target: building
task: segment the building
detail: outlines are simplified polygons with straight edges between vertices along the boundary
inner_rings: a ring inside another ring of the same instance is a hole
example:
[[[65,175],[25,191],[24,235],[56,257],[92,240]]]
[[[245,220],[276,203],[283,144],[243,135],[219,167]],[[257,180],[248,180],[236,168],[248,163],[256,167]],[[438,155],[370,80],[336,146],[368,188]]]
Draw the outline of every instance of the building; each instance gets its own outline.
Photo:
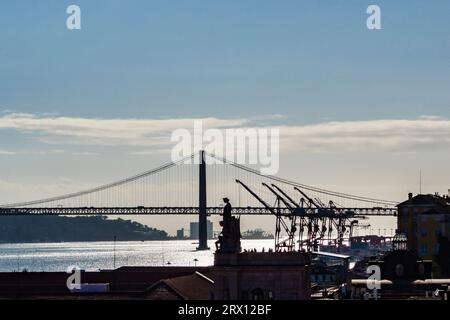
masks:
[[[179,292],[184,299],[193,299],[206,297],[205,281],[192,275],[197,272],[207,276],[211,271],[211,267],[193,266],[186,267],[176,266],[166,266],[162,267],[121,267],[112,271],[108,270],[102,271],[81,271],[81,281],[82,291],[70,291],[65,284],[69,275],[65,272],[0,272],[0,299],[20,296],[25,299],[110,299],[117,297],[124,299],[158,299],[158,295],[154,291],[149,289],[162,280],[177,279],[166,283],[174,288],[179,288]],[[191,294],[184,289],[188,283],[195,282],[202,286],[199,292]],[[106,290],[99,292],[99,287]]]
[[[416,254],[407,248],[407,238],[402,234],[397,234],[393,240],[393,249],[382,256],[368,261],[368,266],[375,266],[379,268],[380,273],[371,275],[371,276],[379,279],[368,279],[369,273],[364,278],[352,280],[352,295],[353,299],[366,299],[369,297],[379,299],[411,299],[412,297],[424,299],[438,293],[436,298],[441,299],[445,297],[450,283],[450,279],[432,279],[431,266],[431,261],[419,258]],[[375,293],[369,285],[379,284],[379,288]],[[376,293],[376,297],[372,296]]]
[[[407,247],[422,259],[433,259],[439,253],[439,243],[438,238],[441,236],[450,239],[450,197],[446,196],[432,195],[424,195],[422,194],[414,196],[410,192],[408,200],[403,202],[398,205],[398,217],[397,221],[398,232],[404,234],[407,239]]]
[[[344,284],[345,285],[350,284],[350,274],[349,270],[350,260],[350,256],[340,254],[324,252],[312,252],[311,282],[319,288],[333,287],[338,287]]]
[[[252,252],[230,253],[217,253],[216,251],[214,266],[212,274],[214,279],[214,295],[217,300],[309,300],[311,295],[310,268],[310,254],[303,252]]]
[[[392,250],[384,254],[382,258],[373,261],[369,261],[369,265],[376,265],[380,267],[381,275],[381,279],[385,279],[393,281],[409,281],[421,279],[422,280],[431,278],[431,261],[420,259],[417,254],[416,254],[407,248],[407,238],[402,234],[398,234],[393,238]]]
[[[176,238],[181,240],[184,239],[184,228],[177,230],[176,237]]]
[[[146,299],[155,300],[214,300],[214,281],[202,273],[196,271],[193,274],[160,280],[146,290]]]
[[[190,225],[190,239],[198,239],[199,237],[199,223],[197,222],[191,222]],[[213,239],[213,224],[211,221],[207,220],[207,238],[209,239]]]

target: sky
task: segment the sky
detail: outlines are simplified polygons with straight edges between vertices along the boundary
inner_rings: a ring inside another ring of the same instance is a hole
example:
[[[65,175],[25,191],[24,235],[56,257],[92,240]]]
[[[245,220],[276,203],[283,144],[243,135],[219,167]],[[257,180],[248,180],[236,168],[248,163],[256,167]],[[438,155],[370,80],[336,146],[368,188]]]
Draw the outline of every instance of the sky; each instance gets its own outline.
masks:
[[[0,2],[0,203],[30,200],[93,187],[153,168],[170,160],[170,133],[179,128],[192,128],[193,119],[203,119],[211,127],[280,127],[280,176],[323,188],[397,201],[405,200],[408,192],[419,192],[419,171],[422,171],[422,191],[426,193],[447,193],[450,183],[447,175],[450,156],[450,3],[446,1],[256,1],[190,1],[48,0],[36,2],[20,0]],[[146,217],[139,220],[175,233],[176,228],[188,226],[189,218],[181,219]],[[367,7],[376,3],[381,9],[382,30],[370,30],[366,27]],[[71,3],[81,7],[81,30],[68,30],[66,9]],[[243,227],[271,227],[272,221],[255,221],[248,218]]]

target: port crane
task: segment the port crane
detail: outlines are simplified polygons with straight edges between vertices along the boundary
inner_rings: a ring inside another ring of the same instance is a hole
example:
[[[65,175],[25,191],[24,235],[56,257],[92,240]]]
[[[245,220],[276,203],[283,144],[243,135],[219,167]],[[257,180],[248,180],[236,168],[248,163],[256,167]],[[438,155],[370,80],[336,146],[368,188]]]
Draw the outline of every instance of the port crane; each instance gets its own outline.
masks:
[[[336,244],[338,253],[347,235],[351,238],[354,228],[358,226],[358,219],[363,219],[367,218],[363,216],[357,216],[355,212],[348,208],[338,207],[333,201],[329,201],[327,206],[319,199],[309,197],[304,191],[297,187],[293,188],[301,195],[300,199],[296,201],[277,185],[262,183],[262,186],[268,189],[275,197],[274,205],[270,205],[244,183],[237,179],[236,182],[240,185],[276,217],[275,230],[275,251],[281,251],[310,250],[317,251],[319,244],[323,244],[326,241]]]

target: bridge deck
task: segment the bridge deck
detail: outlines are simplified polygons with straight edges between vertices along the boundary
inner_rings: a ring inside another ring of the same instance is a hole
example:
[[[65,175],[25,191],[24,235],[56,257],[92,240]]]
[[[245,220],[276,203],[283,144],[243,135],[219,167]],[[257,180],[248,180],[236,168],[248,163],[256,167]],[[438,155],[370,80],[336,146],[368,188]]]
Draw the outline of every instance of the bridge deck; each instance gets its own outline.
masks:
[[[199,207],[102,207],[73,207],[43,208],[25,208],[0,208],[0,216],[41,215],[62,215],[66,216],[73,215],[199,215]],[[325,208],[323,209],[314,209],[296,210],[295,215],[307,217],[310,216],[354,216],[397,216],[397,208],[345,208],[329,209]],[[234,207],[232,213],[236,215],[274,215],[267,208],[261,207]],[[207,207],[207,215],[218,215],[222,213],[223,207]],[[281,215],[292,215],[292,211],[288,208],[276,208],[275,211]]]

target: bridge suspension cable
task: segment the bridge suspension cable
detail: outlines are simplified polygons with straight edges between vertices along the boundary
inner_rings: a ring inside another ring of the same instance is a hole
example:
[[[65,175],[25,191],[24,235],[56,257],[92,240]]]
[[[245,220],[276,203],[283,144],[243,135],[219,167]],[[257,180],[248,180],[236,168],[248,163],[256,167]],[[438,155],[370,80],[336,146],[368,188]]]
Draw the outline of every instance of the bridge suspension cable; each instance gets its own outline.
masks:
[[[105,208],[120,207],[194,207],[198,206],[198,160],[198,154],[192,154],[178,161],[167,163],[156,168],[118,181],[81,191],[37,200],[0,205],[0,208],[48,207],[101,207]],[[394,206],[396,202],[348,194],[319,188],[271,175],[264,175],[260,171],[205,152],[205,156],[215,159],[219,163],[207,165],[207,202],[209,206],[220,206],[222,197],[226,196],[233,197],[240,207],[259,205],[245,193],[241,193],[241,188],[235,183],[235,179],[240,179],[262,195],[268,201],[272,201],[273,195],[265,188],[260,187],[262,182],[277,182],[294,200],[294,187],[303,190],[314,201],[327,203],[330,197],[334,197],[333,202],[340,206],[339,201],[351,200],[359,203],[353,207],[366,207],[368,203],[379,206]]]
[[[102,191],[123,185],[158,173],[169,169],[195,157],[195,154],[190,154],[192,155],[183,158],[178,161],[174,162],[170,162],[162,165],[154,169],[117,181],[97,187],[81,191],[54,197],[31,201],[18,203],[14,203],[5,205],[0,205],[0,208],[10,208],[14,207],[16,208],[21,207],[38,205],[58,201],[65,200],[82,196]]]
[[[261,177],[267,179],[283,183],[291,186],[300,188],[319,193],[346,199],[388,206],[395,206],[398,202],[367,197],[360,196],[337,192],[325,189],[319,188],[304,184],[299,183],[283,178],[271,175],[266,175],[255,169],[250,168],[246,166],[238,164],[234,162],[221,157],[216,156],[208,153],[208,156],[242,170]]]

